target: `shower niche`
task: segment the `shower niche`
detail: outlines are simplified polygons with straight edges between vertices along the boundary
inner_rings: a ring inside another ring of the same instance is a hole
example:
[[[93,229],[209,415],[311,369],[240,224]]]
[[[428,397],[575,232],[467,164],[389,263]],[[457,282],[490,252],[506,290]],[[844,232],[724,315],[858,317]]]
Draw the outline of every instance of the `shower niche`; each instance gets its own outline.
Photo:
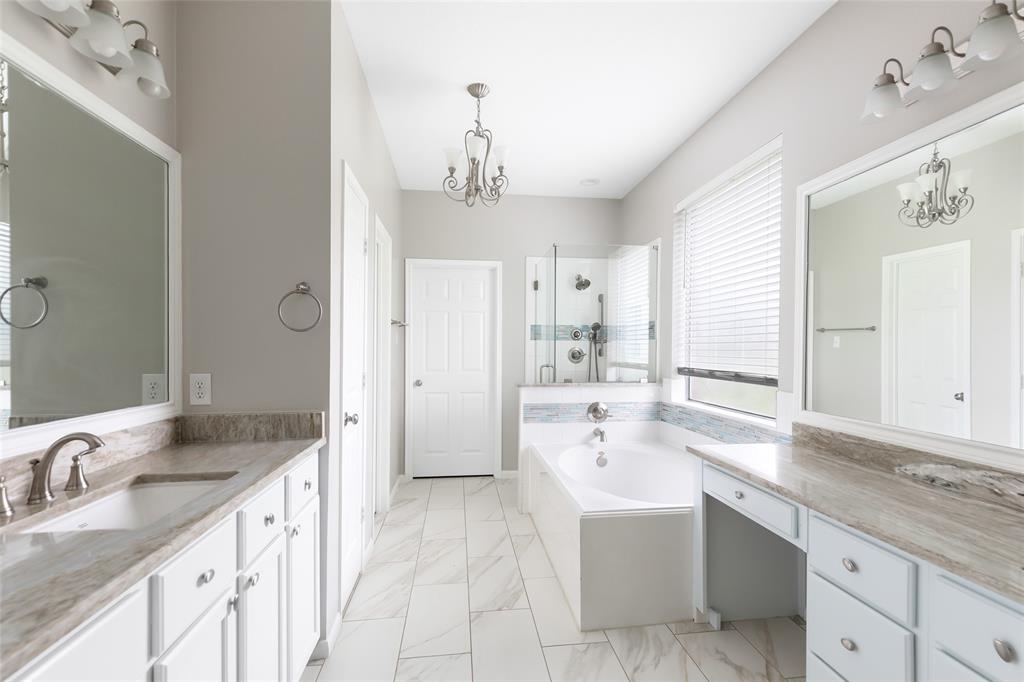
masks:
[[[553,245],[545,256],[527,259],[527,295],[526,384],[657,382],[657,302],[660,240],[644,245]]]

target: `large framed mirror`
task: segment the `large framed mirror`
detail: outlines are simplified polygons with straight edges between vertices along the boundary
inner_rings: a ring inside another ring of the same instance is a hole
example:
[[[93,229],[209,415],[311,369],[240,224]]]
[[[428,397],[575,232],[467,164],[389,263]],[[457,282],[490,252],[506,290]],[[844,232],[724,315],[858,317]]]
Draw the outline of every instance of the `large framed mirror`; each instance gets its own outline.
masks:
[[[1024,462],[1024,260],[1024,96],[1019,86],[961,112],[801,188],[802,230],[799,309],[804,311],[801,327],[801,420],[860,433],[998,464]]]
[[[2,88],[0,197],[0,458],[44,446],[57,435],[81,429],[103,433],[178,413],[180,249],[178,214],[180,159],[177,152],[5,35],[0,56],[0,84]]]

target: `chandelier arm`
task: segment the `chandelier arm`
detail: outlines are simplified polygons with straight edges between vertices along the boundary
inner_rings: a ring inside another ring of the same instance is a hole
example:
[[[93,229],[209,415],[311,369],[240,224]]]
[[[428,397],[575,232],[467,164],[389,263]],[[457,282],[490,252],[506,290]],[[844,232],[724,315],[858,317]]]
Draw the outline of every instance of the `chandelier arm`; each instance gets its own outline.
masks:
[[[465,185],[458,186],[458,182],[453,175],[449,175],[442,183],[443,190],[446,195],[453,200],[458,201],[464,201],[464,195]],[[461,192],[463,196],[457,194]]]

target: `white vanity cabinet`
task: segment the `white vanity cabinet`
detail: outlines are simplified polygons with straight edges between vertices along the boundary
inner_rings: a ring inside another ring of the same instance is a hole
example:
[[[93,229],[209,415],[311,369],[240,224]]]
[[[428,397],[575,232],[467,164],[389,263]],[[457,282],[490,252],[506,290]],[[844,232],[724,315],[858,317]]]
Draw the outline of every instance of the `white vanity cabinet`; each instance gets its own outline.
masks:
[[[173,682],[183,680],[201,680],[209,682],[237,682],[238,650],[237,638],[238,624],[236,613],[238,601],[233,588],[220,594],[209,609],[175,645],[157,661],[153,668],[153,682]]]
[[[286,678],[285,664],[287,639],[285,631],[287,587],[286,583],[285,544],[283,534],[278,536],[262,554],[255,559],[247,570],[242,572],[238,578],[240,639],[239,644],[239,671],[241,680],[258,680],[262,682],[277,680],[284,682]]]
[[[315,495],[289,522],[286,528],[287,583],[288,587],[287,604],[288,669],[290,682],[296,682],[300,677],[319,639],[320,604],[319,571],[319,498]]]

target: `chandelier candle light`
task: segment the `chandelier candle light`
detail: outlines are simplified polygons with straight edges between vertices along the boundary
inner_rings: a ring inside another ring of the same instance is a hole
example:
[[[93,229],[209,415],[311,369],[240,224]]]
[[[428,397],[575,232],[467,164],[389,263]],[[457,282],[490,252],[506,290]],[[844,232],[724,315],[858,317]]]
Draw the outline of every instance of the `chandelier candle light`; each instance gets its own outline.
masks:
[[[446,149],[448,175],[443,182],[444,193],[452,199],[473,207],[478,199],[486,206],[492,206],[496,204],[507,189],[509,181],[504,172],[509,148],[501,146],[494,147],[494,162],[497,167],[497,173],[491,176],[489,182],[486,176],[492,150],[493,136],[491,130],[481,127],[480,102],[489,92],[489,87],[483,83],[472,83],[467,88],[468,93],[476,99],[477,114],[474,129],[467,130],[464,136],[464,149],[452,148]],[[468,173],[464,182],[461,186],[455,175],[464,153],[468,163]]]
[[[969,213],[974,205],[974,197],[967,193],[972,171],[968,169],[952,172],[950,159],[940,158],[938,148],[935,144],[931,160],[921,165],[916,181],[901,184],[897,186],[902,202],[902,207],[899,211],[899,218],[905,225],[926,228],[938,221],[949,226]],[[949,197],[946,190],[951,181],[957,192],[955,196]]]

